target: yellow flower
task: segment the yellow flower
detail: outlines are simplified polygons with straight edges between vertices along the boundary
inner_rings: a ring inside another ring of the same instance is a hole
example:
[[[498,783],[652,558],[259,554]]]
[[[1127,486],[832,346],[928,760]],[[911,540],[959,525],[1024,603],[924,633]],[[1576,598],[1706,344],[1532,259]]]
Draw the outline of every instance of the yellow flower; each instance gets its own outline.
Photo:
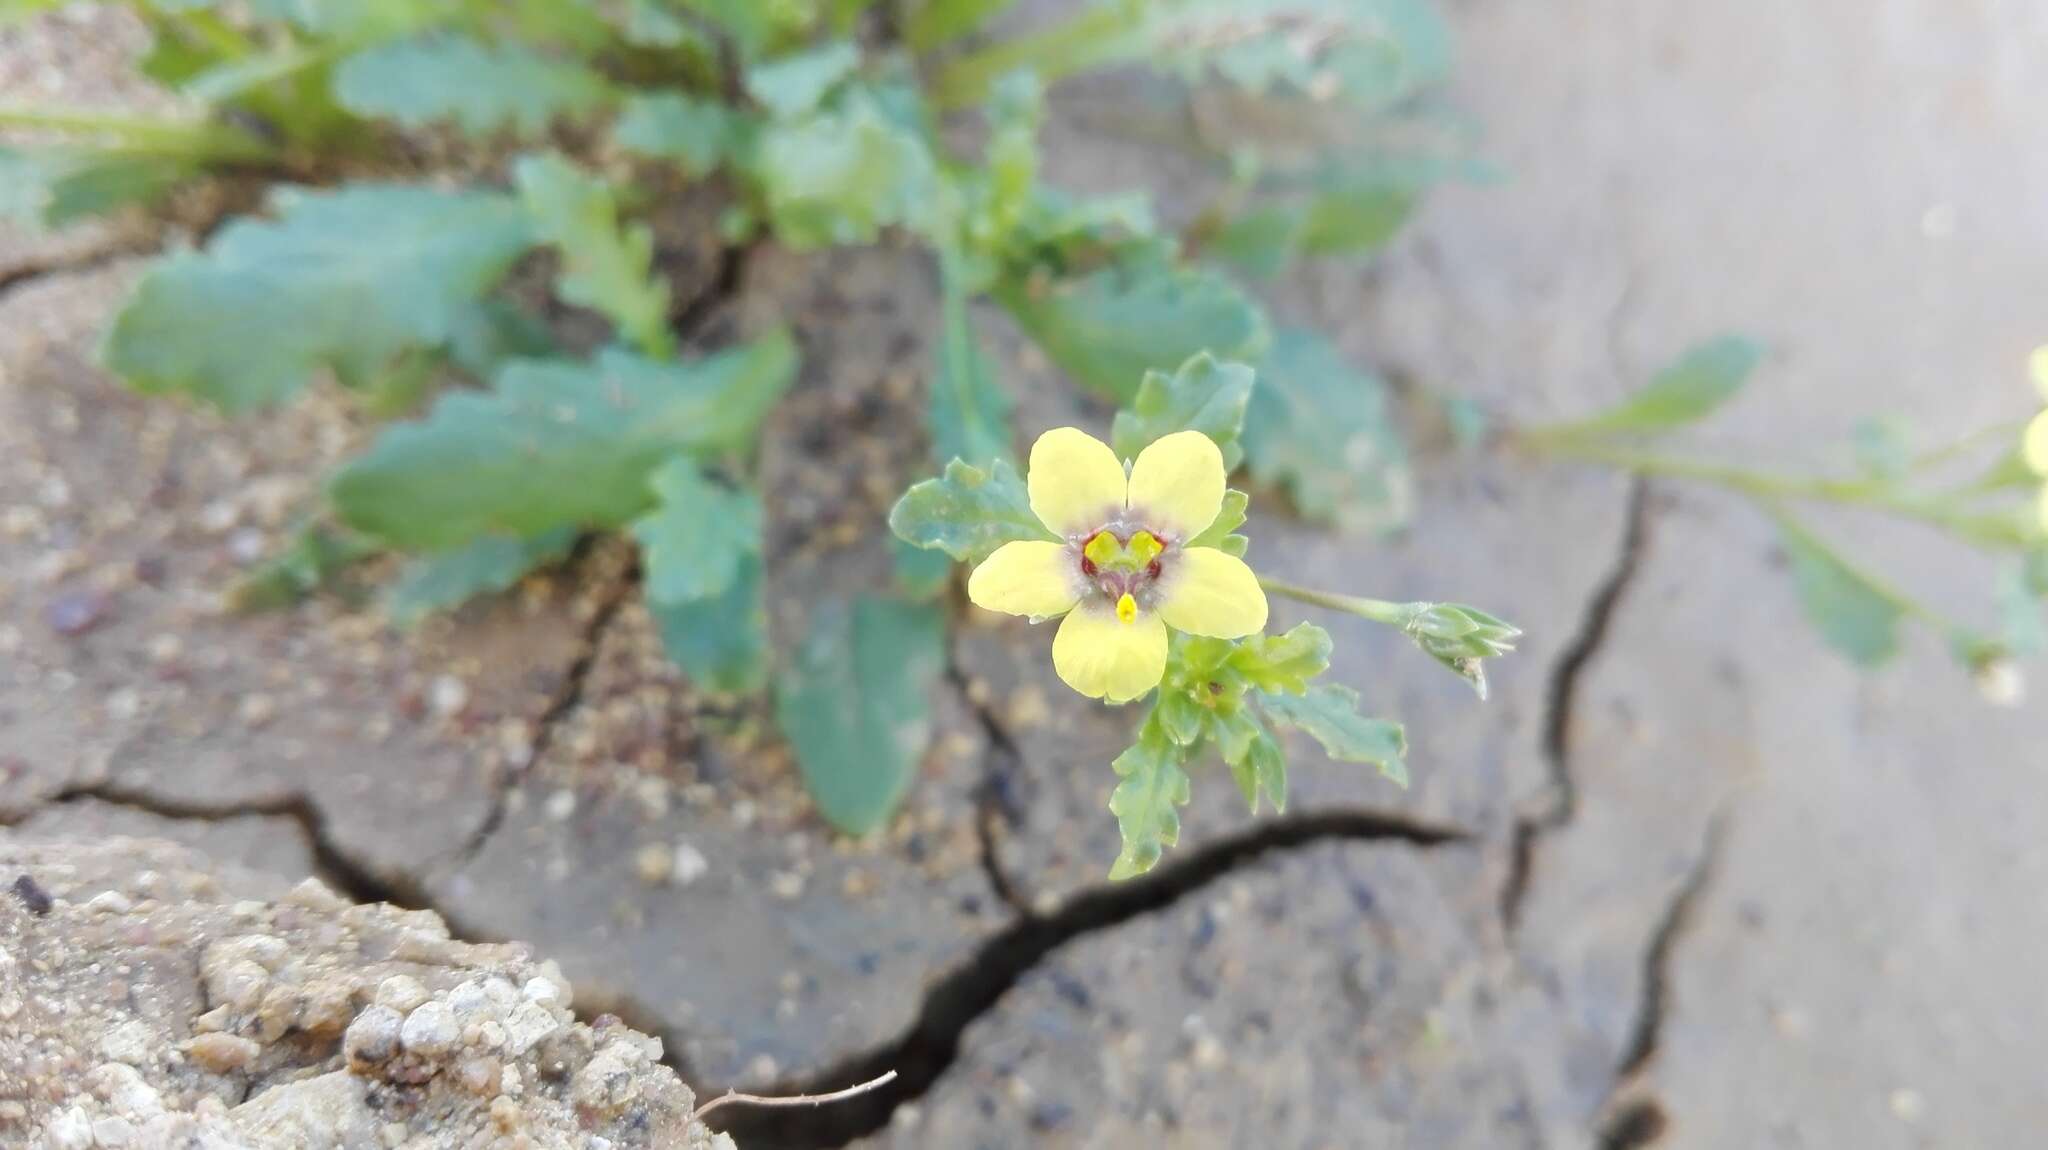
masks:
[[[2025,432],[2023,443],[2024,457],[2029,467],[2037,474],[2048,480],[2048,406],[2032,420]],[[2044,404],[2048,404],[2048,344],[2034,350],[2029,361],[2030,374]],[[2039,514],[2044,530],[2048,530],[2048,482],[2044,482],[2039,499]]]
[[[1260,632],[1268,617],[1267,601],[1255,575],[1243,561],[1213,547],[1188,545],[1215,521],[1225,496],[1226,474],[1220,450],[1205,434],[1189,430],[1165,436],[1144,449],[1128,470],[1108,446],[1076,428],[1046,431],[1032,447],[1027,479],[1031,510],[1060,541],[1013,541],[996,550],[971,573],[969,599],[985,609],[1042,620],[1065,615],[1053,643],[1054,668],[1066,683],[1084,695],[1119,703],[1138,698],[1158,685],[1167,665],[1168,629],[1229,640]]]

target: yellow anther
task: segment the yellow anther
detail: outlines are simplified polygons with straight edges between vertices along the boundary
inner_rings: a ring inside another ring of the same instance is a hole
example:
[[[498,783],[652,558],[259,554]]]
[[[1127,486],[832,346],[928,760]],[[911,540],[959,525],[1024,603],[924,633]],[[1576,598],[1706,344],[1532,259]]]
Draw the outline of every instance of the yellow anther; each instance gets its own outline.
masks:
[[[1132,623],[1136,618],[1138,609],[1134,597],[1129,593],[1124,593],[1118,601],[1116,607],[1116,612],[1120,621],[1126,624]]]
[[[1141,530],[1133,535],[1127,549],[1140,567],[1148,565],[1164,551],[1164,546],[1158,539],[1148,532]]]
[[[1116,559],[1123,549],[1113,534],[1107,531],[1098,531],[1085,546],[1083,553],[1086,558],[1099,566],[1110,564]]]

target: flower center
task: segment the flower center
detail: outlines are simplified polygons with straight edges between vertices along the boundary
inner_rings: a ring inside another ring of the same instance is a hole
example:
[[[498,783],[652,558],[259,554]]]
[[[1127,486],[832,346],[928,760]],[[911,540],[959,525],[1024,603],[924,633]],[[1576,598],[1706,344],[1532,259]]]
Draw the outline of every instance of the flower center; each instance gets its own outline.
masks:
[[[1162,558],[1169,550],[1169,545],[1147,530],[1139,529],[1124,537],[1106,526],[1094,533],[1080,550],[1080,564],[1083,575],[1106,599],[1114,602],[1117,617],[1126,624],[1133,622],[1141,609],[1150,605],[1154,586],[1162,574]]]

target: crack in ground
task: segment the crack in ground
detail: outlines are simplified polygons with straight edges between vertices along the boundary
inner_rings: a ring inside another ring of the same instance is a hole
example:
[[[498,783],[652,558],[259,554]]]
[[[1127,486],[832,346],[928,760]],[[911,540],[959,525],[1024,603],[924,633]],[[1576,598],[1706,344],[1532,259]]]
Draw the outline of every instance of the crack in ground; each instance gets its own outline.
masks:
[[[830,1107],[734,1112],[723,1127],[744,1147],[813,1150],[838,1147],[884,1128],[897,1108],[926,1094],[957,1058],[964,1032],[1054,951],[1087,934],[1109,929],[1164,908],[1270,853],[1334,839],[1398,842],[1424,849],[1473,844],[1472,832],[1391,814],[1334,812],[1272,821],[1190,851],[1141,879],[1089,889],[1047,915],[1026,914],[981,944],[970,959],[939,980],[927,993],[917,1018],[900,1038],[818,1074],[767,1093],[809,1093],[865,1081],[893,1069],[899,1076],[886,1087]]]
[[[1577,814],[1578,793],[1570,756],[1570,727],[1580,679],[1605,641],[1612,619],[1639,569],[1646,549],[1651,515],[1647,481],[1638,476],[1631,481],[1625,514],[1626,524],[1616,560],[1591,597],[1578,630],[1554,666],[1547,692],[1542,744],[1550,776],[1550,802],[1544,810],[1516,819],[1511,833],[1509,867],[1500,898],[1500,909],[1506,932],[1514,934],[1534,870],[1535,856],[1544,836],[1567,826]]]
[[[981,728],[987,745],[982,764],[982,782],[974,789],[975,818],[981,865],[987,880],[998,899],[1018,915],[1029,915],[1029,907],[998,859],[999,821],[1015,829],[1023,819],[1013,782],[1023,761],[1021,751],[1001,718],[984,699],[978,698],[964,669],[958,663],[955,647],[948,643],[945,675]]]
[[[13,267],[0,270],[0,304],[17,291],[26,289],[42,279],[70,275],[85,275],[104,270],[126,260],[158,255],[165,249],[165,239],[158,234],[147,237],[124,239],[104,247],[60,258],[29,260]]]
[[[1619,1106],[1616,1100],[1629,1093],[1660,1049],[1664,1024],[1671,1007],[1671,968],[1678,944],[1689,928],[1698,905],[1719,867],[1726,838],[1728,811],[1724,808],[1715,811],[1708,821],[1700,854],[1660,914],[1643,957],[1640,998],[1630,1036],[1615,1069],[1616,1084],[1602,1108],[1612,1116],[1603,1123],[1598,1138],[1599,1150],[1636,1150],[1657,1141],[1669,1123],[1661,1106],[1654,1098],[1637,1098]]]
[[[386,902],[409,910],[426,909],[439,913],[412,879],[383,876],[347,855],[331,839],[325,814],[307,794],[296,792],[280,796],[224,802],[207,802],[166,797],[104,780],[67,787],[15,817],[0,822],[0,826],[18,825],[42,810],[75,802],[97,801],[168,819],[215,822],[246,816],[283,817],[295,822],[307,841],[314,860],[316,876],[355,903]]]
[[[566,672],[563,687],[537,718],[526,768],[539,763],[551,747],[556,730],[582,703],[590,676],[598,659],[604,634],[640,582],[635,571],[618,574],[615,586],[594,611],[583,635],[583,648]],[[454,873],[473,861],[502,826],[508,810],[510,796],[527,769],[514,770],[507,766],[495,781],[490,808],[483,819],[445,866],[430,863],[424,870]]]

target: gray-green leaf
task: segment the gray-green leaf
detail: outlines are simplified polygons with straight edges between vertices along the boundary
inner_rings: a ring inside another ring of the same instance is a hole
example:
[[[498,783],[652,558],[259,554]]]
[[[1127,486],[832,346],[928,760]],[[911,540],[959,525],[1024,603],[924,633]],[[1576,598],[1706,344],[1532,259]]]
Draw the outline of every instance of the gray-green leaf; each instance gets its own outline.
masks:
[[[421,128],[448,120],[473,135],[486,136],[510,127],[526,138],[541,134],[555,119],[585,115],[603,105],[612,94],[604,77],[576,62],[553,59],[512,44],[486,45],[463,35],[439,34],[370,47],[341,62],[333,80],[336,99],[345,109],[364,117],[388,119],[407,128]]]
[[[675,457],[655,471],[648,482],[659,498],[659,507],[631,523],[631,532],[642,548],[647,598],[655,603],[674,604],[718,596],[733,584],[743,563],[760,554],[762,514],[759,498],[753,493],[719,486],[706,478],[698,464],[687,457]]]
[[[777,118],[790,119],[816,109],[831,90],[853,73],[860,60],[859,47],[850,41],[836,41],[755,65],[747,70],[744,83],[748,94]]]
[[[995,367],[981,349],[968,312],[966,293],[950,259],[943,263],[940,331],[936,354],[937,362],[930,394],[930,421],[935,455],[942,464],[958,457],[980,468],[1012,457],[1011,400],[996,378]]]
[[[1051,283],[1011,282],[997,285],[997,297],[1053,362],[1083,386],[1121,405],[1132,401],[1147,371],[1175,368],[1205,349],[1222,359],[1258,360],[1270,340],[1265,317],[1256,304],[1234,285],[1215,273],[1146,260],[1110,266],[1080,277]]]
[[[1693,348],[1640,389],[1620,403],[1592,417],[1550,430],[1550,434],[1591,435],[1621,433],[1661,433],[1706,417],[1737,394],[1763,356],[1759,345],[1741,337],[1723,336]]]
[[[1030,508],[1026,485],[1013,466],[999,459],[986,471],[956,459],[947,465],[944,475],[912,485],[891,511],[889,525],[898,537],[917,547],[942,550],[959,561],[977,563],[1004,543],[1020,539],[1054,540]]]
[[[358,183],[335,192],[280,191],[272,197],[278,220],[244,219],[228,225],[203,253],[185,252],[162,260],[145,275],[115,321],[102,350],[107,366],[144,392],[185,392],[235,412],[274,403],[302,387],[320,366],[330,366],[346,384],[372,380],[403,351],[441,346],[473,320],[472,308],[532,242],[528,224],[516,201],[501,195]]]
[[[574,528],[559,528],[530,539],[501,536],[484,537],[456,550],[416,559],[407,564],[383,598],[386,613],[397,626],[408,629],[435,612],[452,609],[479,595],[507,590],[531,572],[563,557],[572,549],[579,535]]]
[[[943,667],[943,614],[938,607],[863,597],[850,605],[832,600],[814,605],[809,633],[793,665],[784,674],[777,692],[777,720],[794,748],[810,794],[827,820],[844,832],[860,836],[882,826],[899,805],[916,773],[932,732],[928,696]]]
[[[638,155],[672,161],[693,177],[706,175],[721,165],[733,152],[738,125],[733,113],[722,105],[676,92],[632,96],[626,103],[613,133],[619,146]]]
[[[1192,356],[1171,375],[1157,370],[1147,371],[1130,405],[1116,414],[1112,429],[1112,447],[1121,458],[1134,459],[1151,441],[1182,430],[1200,430],[1216,443],[1223,455],[1226,469],[1234,469],[1244,454],[1238,442],[1254,390],[1254,372],[1247,364],[1219,361],[1205,351]]]
[[[1387,387],[1377,375],[1354,368],[1320,335],[1301,329],[1281,329],[1261,368],[1260,386],[1254,390],[1245,420],[1244,447],[1249,472],[1261,482],[1283,489],[1304,518],[1353,530],[1388,531],[1407,523],[1413,510],[1413,486],[1405,446],[1392,415]]]
[[[778,238],[793,248],[806,249],[873,242],[881,228],[898,225],[917,226],[937,201],[936,167],[923,139],[886,114],[873,96],[856,90],[836,109],[768,127],[761,135],[751,171],[762,189],[769,217]]]
[[[655,501],[647,482],[652,471],[677,452],[711,457],[750,449],[759,423],[794,377],[797,351],[786,333],[777,333],[752,344],[688,363],[661,362],[610,349],[593,363],[522,360],[505,369],[492,391],[446,394],[423,421],[389,427],[368,451],[340,470],[330,492],[344,521],[395,546],[416,550],[445,550],[493,533],[530,537],[561,526],[619,526],[648,510]]]
[[[1298,728],[1318,741],[1333,760],[1375,764],[1383,776],[1402,787],[1409,786],[1409,775],[1403,758],[1406,752],[1405,734],[1399,723],[1362,716],[1357,712],[1358,694],[1349,688],[1333,684],[1317,684],[1301,695],[1261,693],[1257,700],[1268,718],[1277,724]]]
[[[122,151],[43,148],[28,150],[0,147],[0,218],[13,218],[34,227],[56,228],[86,217],[108,214],[127,205],[152,203],[198,170],[192,162],[174,155]]]
[[[555,290],[565,302],[598,311],[648,355],[663,359],[673,353],[675,343],[668,325],[669,290],[666,281],[653,274],[653,235],[645,224],[621,226],[616,196],[608,183],[555,154],[522,156],[514,166],[514,182],[542,240],[557,249],[563,265]]]
[[[732,694],[755,691],[767,681],[769,651],[762,594],[762,564],[757,555],[743,559],[725,590],[710,598],[670,603],[649,601],[648,606],[662,637],[664,650],[696,686],[708,691]]]
[[[1152,870],[1161,858],[1165,847],[1176,845],[1181,825],[1177,808],[1188,804],[1191,796],[1190,781],[1184,769],[1186,750],[1173,741],[1160,723],[1149,716],[1140,727],[1136,741],[1113,761],[1112,767],[1120,779],[1109,800],[1109,809],[1116,816],[1122,841],[1122,848],[1109,873],[1110,881],[1123,881]]]
[[[1861,666],[1875,667],[1889,660],[1898,650],[1898,625],[1904,614],[1898,596],[1871,575],[1857,568],[1792,517],[1778,515],[1781,542],[1789,560],[1797,593],[1808,618],[1829,646]]]

